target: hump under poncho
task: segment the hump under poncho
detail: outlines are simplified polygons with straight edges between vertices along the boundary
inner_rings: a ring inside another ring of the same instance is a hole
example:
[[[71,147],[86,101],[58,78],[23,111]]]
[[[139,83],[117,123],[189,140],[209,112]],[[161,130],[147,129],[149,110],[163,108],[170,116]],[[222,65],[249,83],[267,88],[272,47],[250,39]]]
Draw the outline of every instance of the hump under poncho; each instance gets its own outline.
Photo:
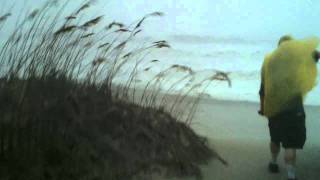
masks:
[[[318,38],[308,38],[310,39],[298,40],[292,40],[284,42],[274,51],[266,56],[263,64],[262,73],[262,81],[264,84],[265,101],[264,102],[264,113],[268,118],[286,110],[290,105],[290,101],[298,96],[302,96],[303,100],[307,94],[316,84],[317,70],[316,63],[312,55],[319,43]]]

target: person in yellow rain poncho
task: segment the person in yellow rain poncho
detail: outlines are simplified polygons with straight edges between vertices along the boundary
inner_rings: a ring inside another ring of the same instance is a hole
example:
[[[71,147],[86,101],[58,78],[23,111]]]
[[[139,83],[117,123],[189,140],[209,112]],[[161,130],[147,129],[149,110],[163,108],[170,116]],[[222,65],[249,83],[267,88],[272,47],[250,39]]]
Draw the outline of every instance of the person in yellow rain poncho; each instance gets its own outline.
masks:
[[[271,173],[276,173],[280,171],[277,162],[277,158],[280,151],[280,143],[285,150],[285,156],[284,158],[287,170],[289,180],[296,180],[295,169],[296,149],[302,149],[305,143],[306,138],[305,117],[303,102],[308,92],[312,90],[316,83],[317,71],[317,67],[316,65],[320,56],[319,52],[316,49],[320,41],[316,38],[312,38],[301,40],[294,39],[290,36],[286,35],[281,38],[278,43],[278,47],[271,53],[265,56],[261,72],[260,103],[260,109],[259,114],[266,116],[269,121],[269,128],[271,140],[270,147],[272,158],[268,168]]]

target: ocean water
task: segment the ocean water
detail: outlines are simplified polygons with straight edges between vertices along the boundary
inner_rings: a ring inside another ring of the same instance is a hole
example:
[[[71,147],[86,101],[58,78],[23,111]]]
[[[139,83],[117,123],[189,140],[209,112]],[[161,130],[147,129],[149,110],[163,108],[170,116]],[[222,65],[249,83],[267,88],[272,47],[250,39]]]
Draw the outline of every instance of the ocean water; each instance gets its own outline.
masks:
[[[213,74],[213,70],[220,70],[228,73],[232,81],[232,86],[228,87],[228,83],[219,81],[211,83],[207,88],[205,92],[208,96],[219,99],[226,100],[244,101],[259,102],[258,92],[260,84],[260,70],[265,54],[276,48],[277,39],[247,39],[239,37],[221,37],[207,36],[181,35],[172,35],[165,38],[171,46],[171,49],[158,49],[151,52],[145,59],[156,59],[160,61],[157,64],[145,63],[144,68],[151,67],[149,71],[143,71],[137,76],[136,80],[137,86],[143,87],[159,72],[175,64],[186,66],[197,72],[197,78],[200,80]],[[132,23],[132,18],[135,20],[141,18],[144,14],[135,13],[134,8],[139,8],[139,5],[131,7],[126,3],[112,3],[103,5],[99,11],[95,9],[88,10],[89,16],[85,18],[90,18],[100,13],[105,14],[105,10],[102,7],[115,6],[116,8],[110,12],[110,16],[105,17],[107,21],[112,21],[115,19],[126,20]],[[149,29],[151,35],[157,35],[158,29],[157,23],[166,26],[163,31],[173,26],[178,28],[180,25],[189,24],[190,30],[197,25],[196,20],[192,21],[188,18],[182,20],[187,23],[177,25],[176,22],[179,14],[174,13],[177,9],[165,9],[167,15],[164,20],[151,21],[156,24],[147,24],[154,27]],[[14,5],[8,1],[4,3],[0,11],[3,13],[12,6],[14,8],[13,12],[20,10],[30,10],[36,8],[46,0],[36,0],[30,1],[16,0]],[[167,83],[161,84],[161,88],[165,90],[170,88],[172,83],[181,82],[177,85],[177,89],[185,87],[183,82],[178,81],[186,74],[174,72],[170,72],[167,78]],[[320,105],[320,85],[317,85],[306,99],[306,104],[313,105]],[[16,23],[7,23],[2,30],[0,39],[0,43],[8,37]],[[291,28],[294,34],[300,34],[296,32],[309,32],[306,34],[316,34],[308,30],[314,29],[317,33],[316,29],[309,26],[317,21],[309,21],[313,23],[303,26],[308,29],[299,29],[303,27],[299,24],[299,28]],[[64,14],[77,7],[81,1],[76,0],[71,2],[66,8]],[[279,27],[272,24],[265,25],[265,20],[262,27],[258,32],[259,37],[262,32],[269,31],[271,26],[273,28]],[[227,24],[228,20],[233,20],[234,16],[226,16],[229,14],[221,14],[223,24]],[[261,19],[257,16],[258,19],[252,19],[251,25],[254,31],[255,24],[262,23]],[[282,10],[283,16],[277,16],[276,20],[283,18],[287,21],[289,17],[295,17],[290,14],[288,16]],[[121,82],[128,76],[127,71],[123,71],[118,80]],[[148,41],[152,43],[152,39],[142,39],[138,40],[134,45],[140,46],[142,42]],[[16,22],[20,14],[14,13],[11,22]],[[235,28],[223,29],[223,31],[231,31],[226,34],[231,34]],[[285,30],[278,30],[278,32],[269,36],[274,37]],[[296,6],[300,10],[301,5],[294,5],[291,1],[288,5]],[[303,19],[301,15],[302,23],[307,19],[311,19],[311,15]],[[243,24],[242,29],[248,31],[248,26]],[[314,13],[318,11],[311,11],[308,6],[305,11]],[[149,7],[150,12],[159,9]],[[203,31],[194,31],[194,34],[201,34]],[[257,36],[256,32],[252,32],[252,38]],[[194,91],[194,96],[202,90]],[[264,12],[261,17],[273,17],[271,16],[266,16]],[[270,22],[277,21],[273,18],[270,18]],[[191,12],[193,18],[198,15]],[[271,8],[270,15],[275,15]],[[256,6],[252,6],[253,10],[257,10]],[[200,12],[199,20],[203,18]],[[218,26],[212,22],[212,27]],[[180,33],[180,31],[169,31],[171,32]],[[128,12],[122,12],[123,9],[128,10]],[[230,3],[226,3],[230,9]],[[219,17],[213,15],[208,17]],[[238,27],[237,32],[242,28]],[[295,18],[293,22],[298,22]],[[300,23],[290,23],[294,25]],[[204,22],[210,21],[210,18]],[[235,24],[232,22],[232,28]],[[314,17],[319,17],[314,14]],[[287,6],[280,6],[282,8]],[[224,11],[229,13],[231,11]],[[132,70],[132,63],[130,67]]]
[[[259,102],[258,92],[260,87],[260,69],[262,65],[265,54],[272,51],[276,47],[277,41],[262,41],[264,40],[249,41],[233,38],[215,38],[209,37],[175,36],[168,38],[168,41],[172,47],[169,49],[162,49],[151,51],[153,52],[146,57],[148,59],[157,59],[161,60],[156,65],[152,65],[149,71],[141,73],[138,77],[138,85],[144,86],[144,83],[151,79],[160,71],[169,67],[174,64],[184,65],[191,68],[198,73],[199,79],[209,76],[216,70],[227,72],[232,81],[232,86],[228,87],[228,83],[220,81],[213,81],[208,87],[205,92],[206,95],[216,99],[240,101]],[[318,85],[308,95],[305,102],[308,105],[320,105],[320,85]],[[180,73],[172,73],[167,76],[168,82],[175,83],[184,76]],[[165,83],[160,86],[165,90],[170,87],[170,83]],[[192,95],[196,95],[200,91],[194,91]]]

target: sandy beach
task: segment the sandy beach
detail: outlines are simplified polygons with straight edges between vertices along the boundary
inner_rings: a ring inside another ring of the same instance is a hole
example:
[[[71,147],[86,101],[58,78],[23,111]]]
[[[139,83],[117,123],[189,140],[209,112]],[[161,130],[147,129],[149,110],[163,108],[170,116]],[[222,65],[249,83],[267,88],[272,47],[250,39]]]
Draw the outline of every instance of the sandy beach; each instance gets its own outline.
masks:
[[[286,179],[286,173],[283,161],[283,150],[279,158],[280,168],[280,174],[270,174],[267,170],[267,165],[270,159],[268,146],[269,142],[269,135],[267,123],[267,119],[260,116],[256,113],[259,107],[257,103],[212,100],[207,99],[201,101],[199,108],[192,125],[197,133],[207,137],[211,146],[224,158],[228,161],[229,165],[227,168],[215,159],[202,167],[203,180],[245,180],[249,179],[256,180],[278,180]],[[318,180],[320,175],[320,140],[318,134],[320,127],[320,107],[307,106],[305,109],[306,111],[307,140],[303,151],[298,151],[297,168],[297,174],[300,180]]]

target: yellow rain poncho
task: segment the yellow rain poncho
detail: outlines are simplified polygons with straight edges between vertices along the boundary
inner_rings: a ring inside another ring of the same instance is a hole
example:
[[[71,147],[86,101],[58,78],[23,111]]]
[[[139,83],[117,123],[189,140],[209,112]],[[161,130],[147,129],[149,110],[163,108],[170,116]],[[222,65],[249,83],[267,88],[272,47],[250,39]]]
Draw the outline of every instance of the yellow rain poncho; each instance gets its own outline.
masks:
[[[290,107],[290,101],[298,96],[302,96],[304,98],[307,94],[316,84],[317,70],[316,62],[312,55],[319,43],[319,38],[308,38],[310,39],[298,40],[292,40],[283,42],[276,50],[266,56],[262,68],[262,82],[264,85],[264,113],[268,118],[286,110],[286,108]]]

